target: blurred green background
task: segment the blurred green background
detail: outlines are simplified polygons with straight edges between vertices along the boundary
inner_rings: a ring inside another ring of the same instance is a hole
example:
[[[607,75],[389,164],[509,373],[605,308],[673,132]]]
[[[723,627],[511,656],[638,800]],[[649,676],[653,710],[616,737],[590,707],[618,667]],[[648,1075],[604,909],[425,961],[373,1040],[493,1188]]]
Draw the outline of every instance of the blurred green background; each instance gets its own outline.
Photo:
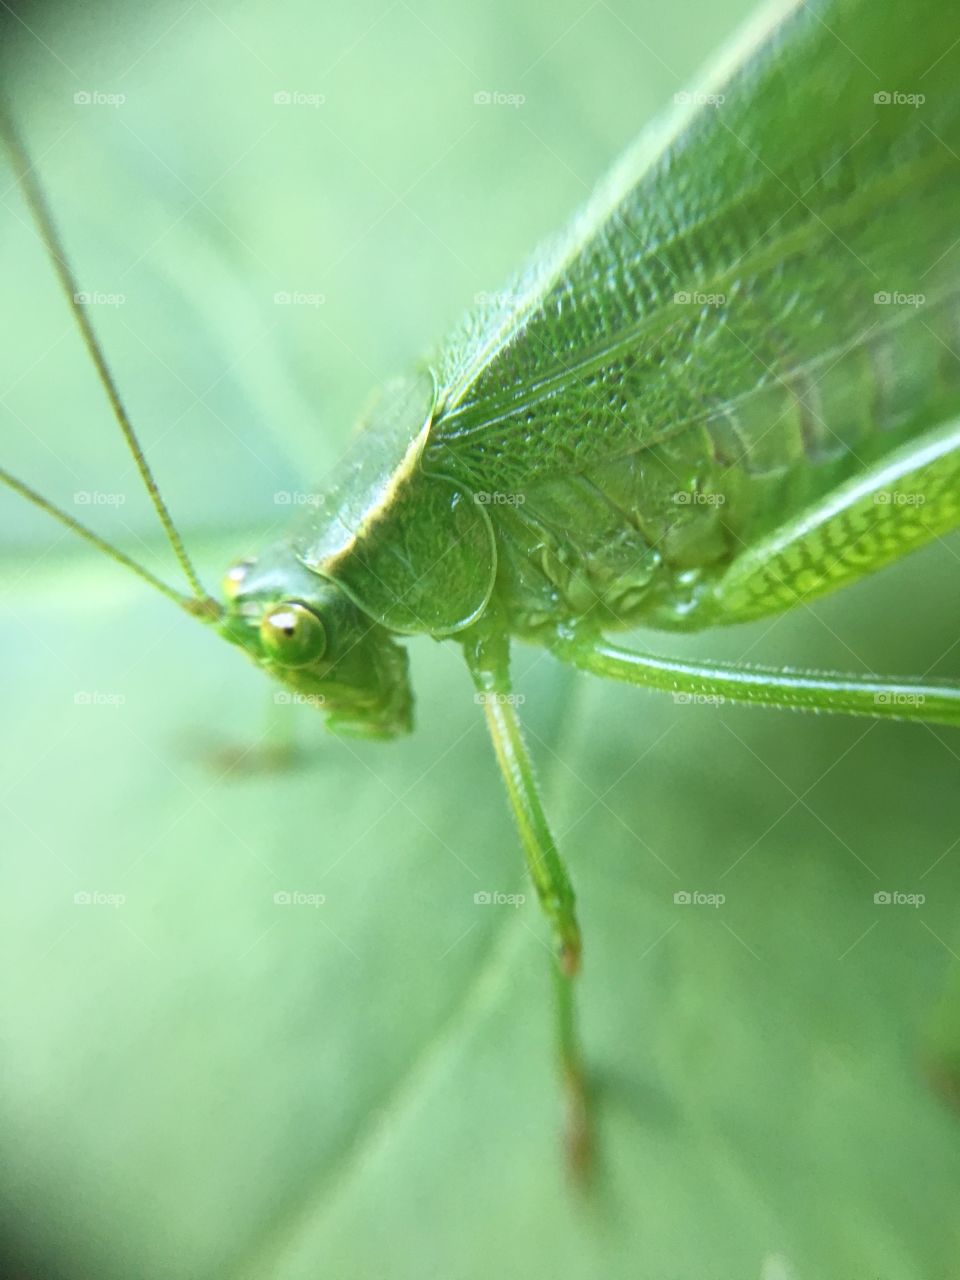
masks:
[[[308,710],[291,709],[304,758],[287,774],[224,770],[222,749],[259,739],[272,703],[262,678],[235,653],[14,498],[0,493],[4,1032],[0,1186],[10,1267],[32,1277],[400,1280],[610,1276],[644,1280],[937,1280],[960,1275],[960,1125],[948,1101],[960,1034],[958,745],[945,730],[690,706],[576,677],[532,650],[518,654],[518,681],[551,812],[577,882],[586,937],[582,1019],[597,1092],[601,1161],[590,1197],[571,1195],[558,1154],[559,1106],[552,1070],[547,949],[536,909],[474,905],[477,891],[524,892],[519,852],[468,681],[453,649],[411,644],[420,723],[414,738],[387,747],[334,741]],[[4,16],[4,84],[38,164],[99,329],[167,498],[210,580],[278,520],[276,493],[301,490],[335,457],[368,391],[407,364],[565,218],[625,145],[748,11],[744,3],[372,3],[257,3],[26,5]],[[0,368],[1,461],[172,578],[170,566],[64,305],[5,171],[0,245],[5,331]],[[657,647],[748,660],[958,675],[956,538],[798,617]],[[673,904],[681,890],[725,894],[721,909]],[[874,904],[875,892],[925,895],[922,907]],[[525,97],[521,106],[474,103],[484,90]],[[276,905],[275,893],[323,896],[323,905]]]

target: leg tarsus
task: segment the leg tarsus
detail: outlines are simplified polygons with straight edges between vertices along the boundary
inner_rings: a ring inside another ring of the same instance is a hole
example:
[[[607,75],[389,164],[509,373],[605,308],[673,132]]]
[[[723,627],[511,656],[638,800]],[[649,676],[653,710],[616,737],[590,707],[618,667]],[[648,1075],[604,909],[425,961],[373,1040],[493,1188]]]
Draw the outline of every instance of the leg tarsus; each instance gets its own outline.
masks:
[[[566,1164],[574,1181],[582,1185],[588,1180],[592,1169],[593,1142],[588,1081],[576,1026],[573,975],[563,969],[559,961],[554,968],[558,1017],[558,1045],[563,1092],[565,1116],[563,1136]]]

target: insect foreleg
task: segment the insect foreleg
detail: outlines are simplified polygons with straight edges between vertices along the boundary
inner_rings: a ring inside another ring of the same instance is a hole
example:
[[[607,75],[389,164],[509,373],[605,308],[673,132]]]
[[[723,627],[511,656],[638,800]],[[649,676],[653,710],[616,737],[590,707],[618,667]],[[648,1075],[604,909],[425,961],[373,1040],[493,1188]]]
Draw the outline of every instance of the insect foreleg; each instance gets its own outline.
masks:
[[[519,725],[510,684],[507,640],[498,636],[467,646],[467,657],[486,719],[523,845],[529,871],[542,906],[553,928],[559,964],[564,973],[572,978],[579,969],[581,940],[575,914],[573,889],[548,826],[531,762]]]
[[[603,640],[575,635],[562,637],[552,647],[559,658],[593,674],[675,694],[681,700],[729,701],[795,709],[909,720],[960,726],[960,685],[932,683],[919,679],[805,671],[723,663],[681,661],[633,652]]]
[[[573,981],[580,967],[581,937],[576,915],[574,892],[547,821],[531,761],[515,709],[509,674],[509,643],[505,633],[487,633],[473,637],[464,647],[478,696],[483,705],[487,723],[520,837],[527,865],[542,908],[552,927],[555,947],[554,974],[556,987],[558,1048],[568,1110],[566,1137],[570,1162],[576,1171],[584,1172],[589,1159],[586,1080],[577,1031]]]

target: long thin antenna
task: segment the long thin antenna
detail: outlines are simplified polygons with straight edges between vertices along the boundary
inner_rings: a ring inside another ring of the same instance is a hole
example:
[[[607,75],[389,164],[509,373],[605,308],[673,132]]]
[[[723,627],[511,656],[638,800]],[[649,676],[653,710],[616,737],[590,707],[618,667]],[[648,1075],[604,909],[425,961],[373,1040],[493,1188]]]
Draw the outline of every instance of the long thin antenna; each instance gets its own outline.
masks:
[[[94,546],[150,584],[193,616],[214,620],[221,612],[216,602],[205,596],[195,597],[178,592],[123,552],[119,550],[75,518],[0,466],[0,481],[54,518],[81,538]]]
[[[83,340],[146,489],[171,546],[198,601],[204,601],[208,598],[167,508],[139,442],[84,306],[79,301],[80,291],[61,239],[56,228],[45,197],[9,112],[0,102],[0,133],[10,153],[16,178],[67,299]],[[75,531],[82,527],[62,512],[58,514]],[[51,504],[45,504],[52,514],[58,510]],[[23,492],[25,488],[18,483],[12,486]],[[32,501],[39,496],[29,489]],[[115,558],[125,559],[115,551]],[[96,534],[87,539],[96,540]]]

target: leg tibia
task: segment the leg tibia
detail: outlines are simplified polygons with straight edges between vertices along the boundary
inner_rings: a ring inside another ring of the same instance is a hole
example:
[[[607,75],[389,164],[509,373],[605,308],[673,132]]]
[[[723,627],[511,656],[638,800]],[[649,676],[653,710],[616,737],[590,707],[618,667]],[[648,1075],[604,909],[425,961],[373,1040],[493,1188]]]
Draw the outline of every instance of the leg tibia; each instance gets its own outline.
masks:
[[[560,639],[552,648],[560,658],[596,675],[670,692],[684,701],[701,698],[795,709],[912,720],[960,726],[960,685],[942,684],[913,679],[796,671],[718,663],[673,660],[636,653],[603,640],[572,638]]]

